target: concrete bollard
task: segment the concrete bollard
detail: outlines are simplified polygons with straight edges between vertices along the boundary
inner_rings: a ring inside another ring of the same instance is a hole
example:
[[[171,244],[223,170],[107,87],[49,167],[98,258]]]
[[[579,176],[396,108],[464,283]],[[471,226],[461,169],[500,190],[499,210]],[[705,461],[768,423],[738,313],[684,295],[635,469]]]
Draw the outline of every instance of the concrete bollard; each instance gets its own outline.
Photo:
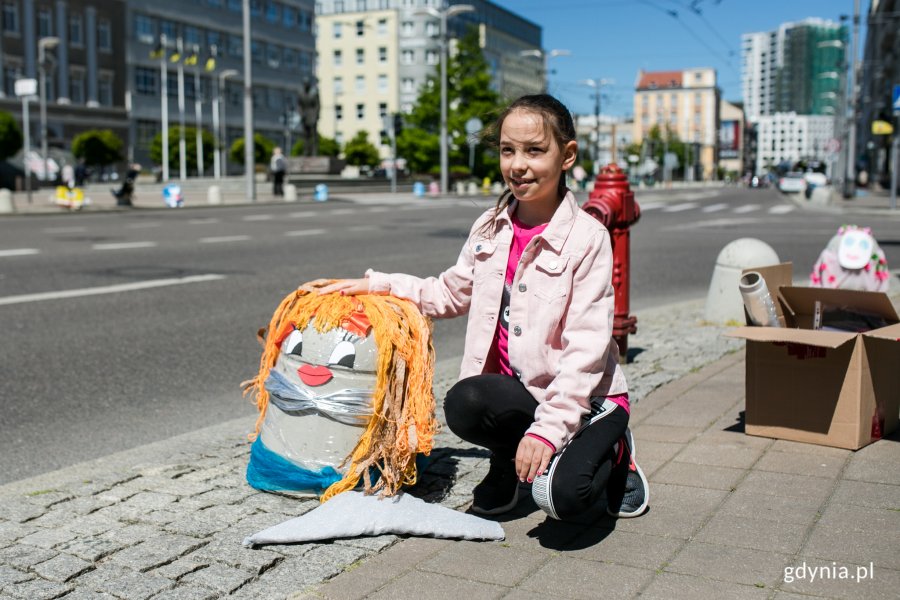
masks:
[[[11,190],[4,188],[0,189],[0,214],[5,213],[11,213],[15,212],[15,206],[13,202]]]
[[[465,183],[460,181],[459,181],[454,184],[455,193],[456,195],[461,196],[465,194]]]
[[[466,189],[467,195],[472,196],[478,195],[479,192],[478,185],[475,181],[471,181],[467,183]]]
[[[503,193],[504,189],[504,184],[500,182],[494,182],[491,186],[491,195],[498,196]]]
[[[208,204],[213,205],[217,205],[222,204],[222,199],[221,190],[218,185],[213,185],[208,188],[207,198]]]
[[[283,197],[285,202],[297,202],[297,192],[296,185],[288,183],[284,185],[284,195]]]
[[[781,263],[777,254],[766,242],[753,238],[740,238],[729,243],[719,253],[713,273],[705,306],[705,320],[713,323],[726,324],[730,322],[740,325],[744,324],[744,306],[739,287],[742,270],[749,268],[769,266]]]

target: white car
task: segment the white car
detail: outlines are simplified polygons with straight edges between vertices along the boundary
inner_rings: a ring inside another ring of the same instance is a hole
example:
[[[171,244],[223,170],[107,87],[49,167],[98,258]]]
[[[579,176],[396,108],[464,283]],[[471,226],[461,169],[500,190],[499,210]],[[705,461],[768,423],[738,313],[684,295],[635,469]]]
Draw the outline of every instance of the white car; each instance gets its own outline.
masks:
[[[778,189],[784,193],[802,193],[806,190],[807,182],[803,173],[797,172],[790,172],[778,179]]]

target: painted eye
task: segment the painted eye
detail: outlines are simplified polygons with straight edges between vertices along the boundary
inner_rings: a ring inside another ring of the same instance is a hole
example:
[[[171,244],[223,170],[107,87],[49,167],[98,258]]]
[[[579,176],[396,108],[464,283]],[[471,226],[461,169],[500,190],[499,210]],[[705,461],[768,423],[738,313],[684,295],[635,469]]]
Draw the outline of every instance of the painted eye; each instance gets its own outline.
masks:
[[[861,239],[859,243],[863,251],[867,251],[870,249],[870,245],[869,241],[865,239]]]
[[[300,356],[302,355],[303,336],[301,331],[294,329],[285,339],[282,343],[281,350],[286,354]]]
[[[336,345],[329,358],[328,363],[330,365],[337,365],[352,369],[354,366],[356,355],[356,350],[354,344],[346,340],[342,340]]]
[[[845,237],[842,242],[844,246],[849,247],[853,246],[854,241],[852,237]]]

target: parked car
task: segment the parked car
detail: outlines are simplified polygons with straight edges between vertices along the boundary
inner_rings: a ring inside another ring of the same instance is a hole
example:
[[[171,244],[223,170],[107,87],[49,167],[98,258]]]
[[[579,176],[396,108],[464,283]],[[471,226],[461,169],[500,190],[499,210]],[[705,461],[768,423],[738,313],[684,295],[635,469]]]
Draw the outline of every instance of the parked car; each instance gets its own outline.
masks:
[[[802,172],[788,172],[778,180],[778,189],[783,193],[802,193],[806,190],[807,182]]]

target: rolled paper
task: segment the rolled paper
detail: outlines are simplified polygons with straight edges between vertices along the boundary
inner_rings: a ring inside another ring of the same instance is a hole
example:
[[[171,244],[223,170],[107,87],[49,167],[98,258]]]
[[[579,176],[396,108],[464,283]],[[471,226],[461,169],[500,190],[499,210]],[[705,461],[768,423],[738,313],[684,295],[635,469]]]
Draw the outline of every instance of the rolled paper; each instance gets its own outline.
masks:
[[[777,314],[776,308],[765,281],[761,274],[755,271],[749,271],[742,276],[739,283],[739,288],[742,295],[744,304],[753,324],[759,326],[780,327]]]

